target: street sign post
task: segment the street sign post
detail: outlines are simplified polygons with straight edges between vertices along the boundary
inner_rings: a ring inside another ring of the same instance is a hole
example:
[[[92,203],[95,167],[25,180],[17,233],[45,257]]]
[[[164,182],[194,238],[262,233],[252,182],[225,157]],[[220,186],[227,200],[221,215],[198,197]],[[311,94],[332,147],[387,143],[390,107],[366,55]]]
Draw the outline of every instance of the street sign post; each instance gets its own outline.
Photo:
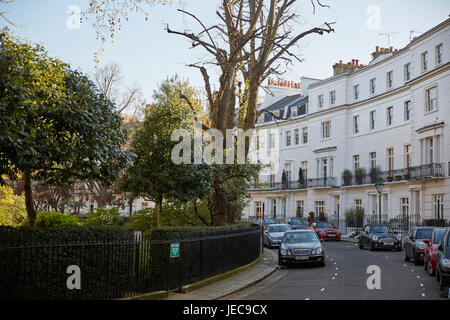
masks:
[[[180,253],[180,247],[179,243],[171,243],[170,248],[170,258],[175,258],[179,257]]]

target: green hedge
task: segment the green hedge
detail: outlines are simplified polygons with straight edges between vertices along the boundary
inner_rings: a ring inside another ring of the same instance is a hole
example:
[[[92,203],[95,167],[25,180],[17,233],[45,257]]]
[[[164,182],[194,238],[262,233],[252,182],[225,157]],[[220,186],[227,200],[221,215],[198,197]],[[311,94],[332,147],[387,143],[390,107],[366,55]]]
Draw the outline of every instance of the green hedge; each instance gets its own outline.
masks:
[[[103,299],[120,296],[128,290],[133,264],[133,233],[130,229],[114,227],[102,227],[48,228],[22,228],[0,227],[0,299]],[[66,285],[67,279],[70,275],[66,273],[69,265],[78,265],[81,270],[81,290],[69,290]]]

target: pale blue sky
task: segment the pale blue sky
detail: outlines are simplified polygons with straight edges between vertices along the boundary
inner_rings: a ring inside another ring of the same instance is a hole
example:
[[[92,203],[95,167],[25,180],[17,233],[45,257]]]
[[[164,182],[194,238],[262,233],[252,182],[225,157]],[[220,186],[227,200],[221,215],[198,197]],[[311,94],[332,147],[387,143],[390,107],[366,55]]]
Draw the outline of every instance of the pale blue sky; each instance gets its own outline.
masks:
[[[426,31],[448,18],[450,11],[450,0],[322,0],[321,2],[331,5],[331,9],[323,8],[316,8],[316,14],[312,15],[312,7],[309,0],[299,0],[299,12],[302,18],[297,28],[299,32],[323,22],[336,21],[334,34],[321,36],[311,35],[300,42],[300,47],[297,51],[305,61],[297,64],[286,74],[285,79],[298,81],[301,76],[324,78],[332,76],[332,65],[339,60],[347,62],[353,59],[359,59],[360,63],[367,64],[376,45],[387,47],[387,38],[378,33],[397,32],[391,39],[391,45],[395,48],[401,48],[408,44],[411,30]],[[203,84],[199,71],[184,65],[196,62],[207,56],[200,49],[190,50],[188,41],[178,36],[166,33],[164,29],[166,22],[173,29],[197,28],[196,24],[189,18],[176,11],[179,7],[192,12],[208,23],[216,20],[215,11],[220,1],[216,0],[173,0],[171,5],[159,5],[149,9],[150,13],[148,22],[139,14],[131,15],[129,21],[123,25],[113,42],[107,41],[100,65],[115,62],[120,64],[125,75],[125,82],[131,84],[135,82],[141,86],[148,102],[161,80],[176,73],[189,79],[195,87],[201,88]],[[22,27],[9,27],[16,35],[43,44],[52,56],[57,57],[88,74],[93,74],[94,66],[94,52],[101,46],[101,41],[96,39],[95,32],[88,23],[83,23],[80,29],[67,29],[66,22],[69,17],[65,9],[70,5],[79,5],[82,9],[87,6],[88,0],[18,0],[10,5],[0,5],[0,11],[8,11],[8,17]],[[366,24],[369,17],[367,10],[372,4],[380,7],[381,29],[369,29]],[[5,23],[0,22],[0,27]]]

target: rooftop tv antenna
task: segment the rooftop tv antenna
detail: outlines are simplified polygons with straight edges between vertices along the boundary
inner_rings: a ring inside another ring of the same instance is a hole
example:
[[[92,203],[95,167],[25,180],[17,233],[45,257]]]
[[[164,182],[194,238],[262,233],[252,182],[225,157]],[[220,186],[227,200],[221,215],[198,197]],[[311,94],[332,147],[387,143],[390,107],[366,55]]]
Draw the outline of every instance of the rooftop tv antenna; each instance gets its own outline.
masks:
[[[423,32],[412,30],[410,30],[410,39],[409,37],[410,43],[413,39],[413,34],[416,33],[420,33],[418,34],[422,33],[423,33]]]
[[[396,34],[400,33],[398,32],[391,32],[389,33],[381,33],[378,35],[383,35],[387,37],[388,41],[388,47],[390,47],[390,37],[395,35]]]

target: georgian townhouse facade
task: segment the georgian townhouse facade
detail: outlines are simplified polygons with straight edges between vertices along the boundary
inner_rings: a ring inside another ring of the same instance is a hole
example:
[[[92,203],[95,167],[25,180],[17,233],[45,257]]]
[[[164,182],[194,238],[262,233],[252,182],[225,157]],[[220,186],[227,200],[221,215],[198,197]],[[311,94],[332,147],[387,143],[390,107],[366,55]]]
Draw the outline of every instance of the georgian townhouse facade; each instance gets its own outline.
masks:
[[[257,184],[249,190],[251,200],[243,213],[244,217],[262,216],[284,218],[296,216],[305,216],[312,211],[317,215],[321,212],[334,219],[345,220],[345,211],[351,208],[363,207],[366,215],[378,214],[378,195],[374,183],[380,178],[384,184],[381,199],[382,214],[392,218],[401,215],[414,215],[424,219],[450,219],[450,22],[450,18],[410,42],[406,47],[399,50],[377,47],[369,64],[360,66],[358,59],[346,64],[339,62],[334,66],[335,76],[326,79],[311,81],[303,78],[300,84],[294,85],[299,91],[283,97],[266,108],[272,113],[258,119],[257,134],[253,141],[251,158],[263,153],[277,151],[277,158],[261,172]],[[266,89],[286,87],[286,83],[270,80]],[[299,170],[304,174],[304,185],[298,183]],[[286,177],[286,184],[281,184],[283,171]]]

